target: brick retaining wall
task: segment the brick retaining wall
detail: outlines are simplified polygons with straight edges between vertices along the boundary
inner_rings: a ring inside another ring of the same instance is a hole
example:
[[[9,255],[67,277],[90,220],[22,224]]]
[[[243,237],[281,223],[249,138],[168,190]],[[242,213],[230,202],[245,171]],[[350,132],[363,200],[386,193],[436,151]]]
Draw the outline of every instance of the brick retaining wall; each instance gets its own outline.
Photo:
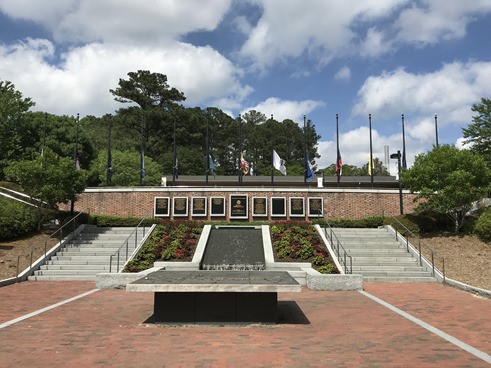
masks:
[[[323,212],[328,218],[339,219],[354,219],[381,215],[383,211],[387,215],[396,215],[400,214],[399,201],[399,190],[391,190],[341,189],[309,188],[302,189],[296,188],[193,188],[156,187],[154,188],[90,188],[80,195],[75,204],[75,211],[89,211],[93,214],[102,214],[135,217],[154,217],[154,209],[155,197],[168,197],[172,203],[173,197],[187,197],[191,206],[191,197],[225,197],[226,215],[221,217],[211,217],[209,207],[207,216],[193,217],[190,209],[187,217],[179,217],[180,219],[193,218],[205,220],[230,220],[229,209],[230,195],[248,195],[249,207],[248,220],[290,219],[288,209],[284,217],[271,217],[271,207],[266,217],[253,217],[252,212],[252,197],[267,197],[270,204],[270,197],[285,197],[287,206],[289,208],[289,198],[294,197],[305,198],[305,215],[303,219],[307,219],[307,204],[309,198],[323,198]],[[404,212],[409,213],[413,211],[416,205],[413,201],[415,195],[403,190],[403,198]],[[62,209],[69,210],[70,205],[61,205]],[[174,218],[171,207],[169,218]],[[291,219],[302,219],[302,217],[291,217]]]

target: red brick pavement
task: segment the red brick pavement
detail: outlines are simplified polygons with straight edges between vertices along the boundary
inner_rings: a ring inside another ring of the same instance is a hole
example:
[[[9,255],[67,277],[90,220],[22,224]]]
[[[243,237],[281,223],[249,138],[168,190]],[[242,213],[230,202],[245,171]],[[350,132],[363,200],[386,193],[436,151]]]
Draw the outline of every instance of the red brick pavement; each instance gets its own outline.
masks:
[[[0,330],[0,367],[34,366],[46,367],[325,367],[489,367],[489,364],[375,302],[358,292],[323,292],[304,289],[302,293],[280,294],[280,306],[283,323],[277,325],[217,326],[207,325],[185,326],[167,326],[144,323],[153,313],[153,296],[149,293],[128,293],[123,290],[101,290]],[[490,334],[491,330],[491,300],[478,298],[468,293],[436,284],[367,283],[366,291],[404,310],[486,353],[491,354]],[[24,314],[95,288],[95,283],[59,282],[27,282],[0,288],[0,324]]]

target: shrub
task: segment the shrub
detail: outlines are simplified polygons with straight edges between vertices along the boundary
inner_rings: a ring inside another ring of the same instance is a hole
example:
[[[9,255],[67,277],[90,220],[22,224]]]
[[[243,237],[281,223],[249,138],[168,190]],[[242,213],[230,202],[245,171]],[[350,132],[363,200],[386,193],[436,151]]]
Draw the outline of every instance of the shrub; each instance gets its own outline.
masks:
[[[37,226],[37,214],[35,208],[6,198],[0,197],[0,240],[6,240],[15,238],[36,230]]]
[[[122,217],[107,215],[98,214],[94,215],[90,215],[90,223],[102,227],[136,227],[141,220],[141,218],[133,217]],[[152,226],[150,225],[158,223],[161,221],[155,218],[148,218],[143,221],[146,226]]]
[[[487,243],[491,243],[491,207],[490,207],[480,215],[480,216],[476,222],[474,227],[474,231],[477,236],[483,241]]]

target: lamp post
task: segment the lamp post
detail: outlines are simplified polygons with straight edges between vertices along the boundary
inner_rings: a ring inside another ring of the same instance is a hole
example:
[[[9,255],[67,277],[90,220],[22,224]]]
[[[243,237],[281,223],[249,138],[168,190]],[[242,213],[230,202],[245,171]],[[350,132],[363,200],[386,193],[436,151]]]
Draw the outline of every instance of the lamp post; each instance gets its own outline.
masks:
[[[399,190],[400,212],[401,216],[404,213],[403,208],[402,186],[401,183],[401,153],[398,149],[397,153],[393,154],[391,154],[390,158],[393,159],[397,159],[398,163],[398,172]]]

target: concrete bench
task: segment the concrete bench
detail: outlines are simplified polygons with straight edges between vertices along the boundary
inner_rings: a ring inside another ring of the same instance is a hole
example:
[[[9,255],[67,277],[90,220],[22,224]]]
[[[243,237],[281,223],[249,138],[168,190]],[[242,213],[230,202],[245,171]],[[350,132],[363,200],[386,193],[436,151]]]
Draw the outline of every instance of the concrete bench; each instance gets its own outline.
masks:
[[[130,292],[154,292],[154,321],[160,323],[207,323],[214,322],[247,323],[253,322],[268,323],[276,323],[278,311],[277,292],[301,292],[301,286],[288,272],[282,271],[169,271],[161,270],[151,273],[140,279],[126,285],[126,290]]]

